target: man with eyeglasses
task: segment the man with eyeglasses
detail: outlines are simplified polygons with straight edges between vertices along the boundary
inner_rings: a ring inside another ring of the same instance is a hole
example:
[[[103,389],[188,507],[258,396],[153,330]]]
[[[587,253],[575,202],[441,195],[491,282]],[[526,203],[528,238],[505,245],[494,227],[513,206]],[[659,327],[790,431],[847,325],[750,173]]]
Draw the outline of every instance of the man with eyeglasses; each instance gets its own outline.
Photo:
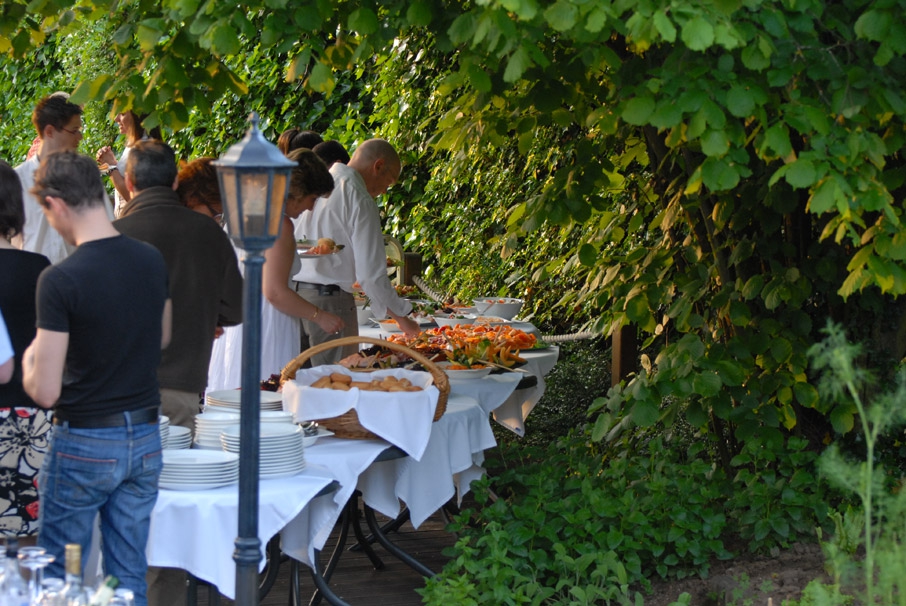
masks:
[[[13,244],[20,249],[45,255],[54,265],[71,254],[74,248],[68,245],[58,233],[49,226],[40,206],[29,192],[34,184],[34,175],[42,159],[52,153],[60,151],[75,151],[82,138],[81,107],[70,102],[68,94],[58,92],[41,99],[33,111],[32,120],[40,139],[40,143],[36,153],[15,169],[22,183],[25,212],[25,223],[21,233],[13,239]]]

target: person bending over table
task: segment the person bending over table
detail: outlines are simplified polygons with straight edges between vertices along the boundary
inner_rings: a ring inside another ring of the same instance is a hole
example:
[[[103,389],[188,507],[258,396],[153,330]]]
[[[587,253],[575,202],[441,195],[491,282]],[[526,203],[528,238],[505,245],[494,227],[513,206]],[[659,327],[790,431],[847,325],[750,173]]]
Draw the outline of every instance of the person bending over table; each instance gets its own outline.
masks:
[[[401,164],[398,154],[388,142],[381,139],[371,139],[358,146],[347,165],[337,162],[329,169],[337,185],[328,198],[317,200],[311,213],[296,223],[296,236],[303,239],[331,238],[344,248],[335,254],[306,262],[295,276],[297,292],[320,307],[335,312],[343,318],[346,328],[342,333],[331,333],[311,322],[303,320],[303,329],[311,346],[341,337],[358,335],[358,321],[352,292],[354,283],[358,281],[369,298],[375,317],[381,318],[387,315],[397,321],[403,331],[410,336],[417,336],[420,331],[417,322],[407,317],[412,309],[411,303],[398,296],[387,275],[385,251],[378,207],[374,199],[399,180]],[[311,357],[313,365],[334,363],[358,350],[357,344],[334,348]]]
[[[54,409],[55,434],[38,479],[40,495],[40,526],[38,544],[56,559],[47,569],[47,576],[63,577],[64,547],[68,542],[81,544],[84,565],[88,556],[96,515],[100,513],[101,541],[105,573],[117,577],[122,586],[135,592],[135,606],[146,606],[146,544],[162,466],[157,369],[172,332],[167,267],[161,253],[151,245],[119,234],[108,218],[104,188],[94,160],[71,151],[62,151],[43,157],[32,190],[49,223],[76,252],[40,274],[37,292],[37,335],[23,355],[23,387],[39,406]]]
[[[298,163],[291,173],[289,194],[284,209],[280,234],[272,247],[265,252],[262,286],[264,297],[262,307],[261,342],[262,346],[260,376],[262,380],[275,373],[279,373],[285,365],[298,355],[300,343],[300,318],[329,334],[344,330],[344,319],[308,301],[290,287],[290,276],[299,269],[301,262],[297,254],[291,219],[310,209],[318,197],[329,194],[333,188],[334,182],[322,160],[311,151],[300,149],[289,153],[288,158]],[[231,389],[241,386],[241,352],[242,326],[227,327],[215,345],[209,369],[208,390]]]

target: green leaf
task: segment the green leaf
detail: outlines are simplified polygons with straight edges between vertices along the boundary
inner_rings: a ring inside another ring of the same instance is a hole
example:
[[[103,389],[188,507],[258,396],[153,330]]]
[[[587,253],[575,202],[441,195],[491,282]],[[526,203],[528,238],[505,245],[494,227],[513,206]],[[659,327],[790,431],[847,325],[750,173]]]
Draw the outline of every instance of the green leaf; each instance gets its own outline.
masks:
[[[520,46],[510,57],[503,76],[504,81],[511,83],[517,82],[522,76],[526,70],[532,64],[528,53],[525,48]]]
[[[739,181],[740,175],[734,166],[721,159],[710,157],[702,164],[701,171],[703,184],[713,191],[727,191],[735,188]]]
[[[730,308],[730,319],[733,325],[743,327],[748,326],[751,321],[751,312],[749,308],[745,303],[738,301],[732,301]]]
[[[838,203],[843,197],[843,193],[835,179],[831,178],[826,178],[817,187],[809,199],[808,204],[808,210],[815,214],[820,215],[836,207]]]
[[[747,377],[745,369],[739,362],[732,360],[721,360],[716,363],[718,374],[723,385],[730,386],[738,386],[743,384]]]
[[[731,114],[737,117],[742,118],[750,116],[753,112],[755,108],[755,102],[752,93],[744,87],[739,85],[733,85],[727,93],[726,105]]]
[[[804,407],[809,408],[815,408],[819,401],[819,395],[817,389],[808,383],[802,382],[798,382],[793,385],[794,394],[798,403]]]
[[[596,7],[587,15],[585,27],[590,33],[597,33],[601,32],[607,23],[608,17],[607,12],[600,7]]]
[[[123,46],[127,44],[131,41],[133,32],[132,24],[127,23],[120,26],[114,33],[112,37],[113,42],[118,46]]]
[[[741,293],[746,300],[752,300],[760,294],[764,283],[764,278],[761,274],[757,274],[748,280],[743,287]]]
[[[775,517],[771,519],[771,526],[778,535],[783,538],[788,538],[790,529],[788,521],[785,518]]]
[[[741,56],[743,64],[749,69],[755,71],[762,71],[770,66],[770,57],[764,53],[758,45],[751,43],[743,49]]]
[[[856,35],[860,38],[881,42],[887,38],[889,29],[891,24],[891,16],[889,12],[878,10],[868,10],[857,18],[854,28]]]
[[[200,0],[174,0],[169,3],[170,7],[175,10],[179,20],[183,20],[196,12],[200,3]]]
[[[684,44],[693,51],[703,51],[710,47],[714,41],[714,30],[712,25],[702,17],[696,16],[685,23],[682,28],[681,38]]]
[[[623,120],[632,125],[639,126],[646,124],[649,118],[654,111],[655,107],[655,100],[649,96],[638,96],[629,100],[626,104],[622,113]]]
[[[162,32],[158,29],[149,25],[144,22],[140,22],[137,27],[136,32],[136,38],[142,51],[149,51],[153,49],[162,36]]]
[[[651,313],[647,297],[643,291],[626,302],[625,311],[628,318],[633,322],[640,324],[645,324],[651,316]]]
[[[765,144],[772,149],[777,157],[787,157],[792,151],[792,146],[790,140],[788,129],[785,124],[779,123],[770,127],[765,134]]]
[[[655,403],[647,401],[636,401],[632,408],[631,415],[633,422],[642,427],[647,427],[653,425],[657,422],[659,415],[658,407]]]
[[[333,89],[335,82],[332,70],[329,66],[321,62],[317,62],[313,66],[308,80],[308,84],[313,90],[321,92],[328,92]]]
[[[492,85],[490,77],[480,66],[474,65],[470,65],[468,69],[468,74],[470,82],[475,89],[481,92],[490,92]]]
[[[817,171],[813,163],[807,159],[799,159],[788,165],[785,175],[785,179],[792,187],[799,188],[805,188],[809,187],[816,181],[817,175]]]
[[[573,3],[566,0],[558,0],[544,11],[544,17],[552,28],[557,31],[563,32],[572,28],[576,25],[578,18],[578,9]]]
[[[363,35],[371,34],[377,31],[379,27],[379,22],[376,14],[370,8],[364,7],[355,10],[349,15],[348,24],[349,29]]]
[[[779,363],[783,363],[790,359],[793,352],[793,348],[790,341],[781,337],[776,337],[771,343],[770,349],[773,359]]]
[[[579,259],[582,264],[589,267],[593,267],[598,264],[599,256],[597,249],[592,244],[583,244],[579,251]]]
[[[722,157],[726,154],[730,146],[730,142],[725,132],[721,130],[709,130],[704,133],[701,139],[701,143],[702,151],[705,155],[710,156]]]
[[[432,5],[426,2],[417,1],[412,3],[407,10],[406,17],[407,21],[413,26],[418,27],[428,26],[431,22],[433,17],[432,9]]]
[[[217,55],[221,56],[234,55],[238,53],[240,49],[240,44],[236,30],[229,24],[225,22],[219,22],[210,33],[211,45],[212,51]]]
[[[830,421],[835,431],[841,434],[847,433],[853,429],[855,418],[852,410],[845,409],[842,405],[839,405],[830,412]]]
[[[663,9],[660,9],[654,13],[653,18],[654,25],[658,32],[665,41],[671,43],[675,42],[677,31],[672,22]]]
[[[718,394],[722,386],[722,382],[720,377],[716,372],[708,371],[704,371],[693,376],[693,386],[694,392],[704,397],[713,397]]]
[[[700,400],[694,400],[689,403],[686,410],[686,419],[690,425],[696,428],[704,427],[709,421],[708,411],[703,407]]]

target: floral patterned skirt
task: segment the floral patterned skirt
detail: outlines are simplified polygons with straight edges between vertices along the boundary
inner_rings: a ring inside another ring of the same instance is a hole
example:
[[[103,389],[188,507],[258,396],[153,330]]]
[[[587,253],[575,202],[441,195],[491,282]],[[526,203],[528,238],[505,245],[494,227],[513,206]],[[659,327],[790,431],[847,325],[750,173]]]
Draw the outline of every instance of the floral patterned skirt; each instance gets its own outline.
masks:
[[[52,431],[52,413],[48,410],[28,407],[0,408],[0,535],[28,536],[38,534],[38,499],[37,476],[50,446]]]

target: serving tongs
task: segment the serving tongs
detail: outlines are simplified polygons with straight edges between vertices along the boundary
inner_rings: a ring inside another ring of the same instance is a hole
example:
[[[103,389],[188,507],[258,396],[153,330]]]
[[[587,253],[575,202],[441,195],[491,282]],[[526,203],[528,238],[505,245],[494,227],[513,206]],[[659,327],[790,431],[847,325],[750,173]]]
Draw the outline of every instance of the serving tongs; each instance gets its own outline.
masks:
[[[442,305],[446,304],[448,297],[445,296],[429,286],[421,277],[416,275],[412,277],[413,283],[425,294],[433,301]]]

